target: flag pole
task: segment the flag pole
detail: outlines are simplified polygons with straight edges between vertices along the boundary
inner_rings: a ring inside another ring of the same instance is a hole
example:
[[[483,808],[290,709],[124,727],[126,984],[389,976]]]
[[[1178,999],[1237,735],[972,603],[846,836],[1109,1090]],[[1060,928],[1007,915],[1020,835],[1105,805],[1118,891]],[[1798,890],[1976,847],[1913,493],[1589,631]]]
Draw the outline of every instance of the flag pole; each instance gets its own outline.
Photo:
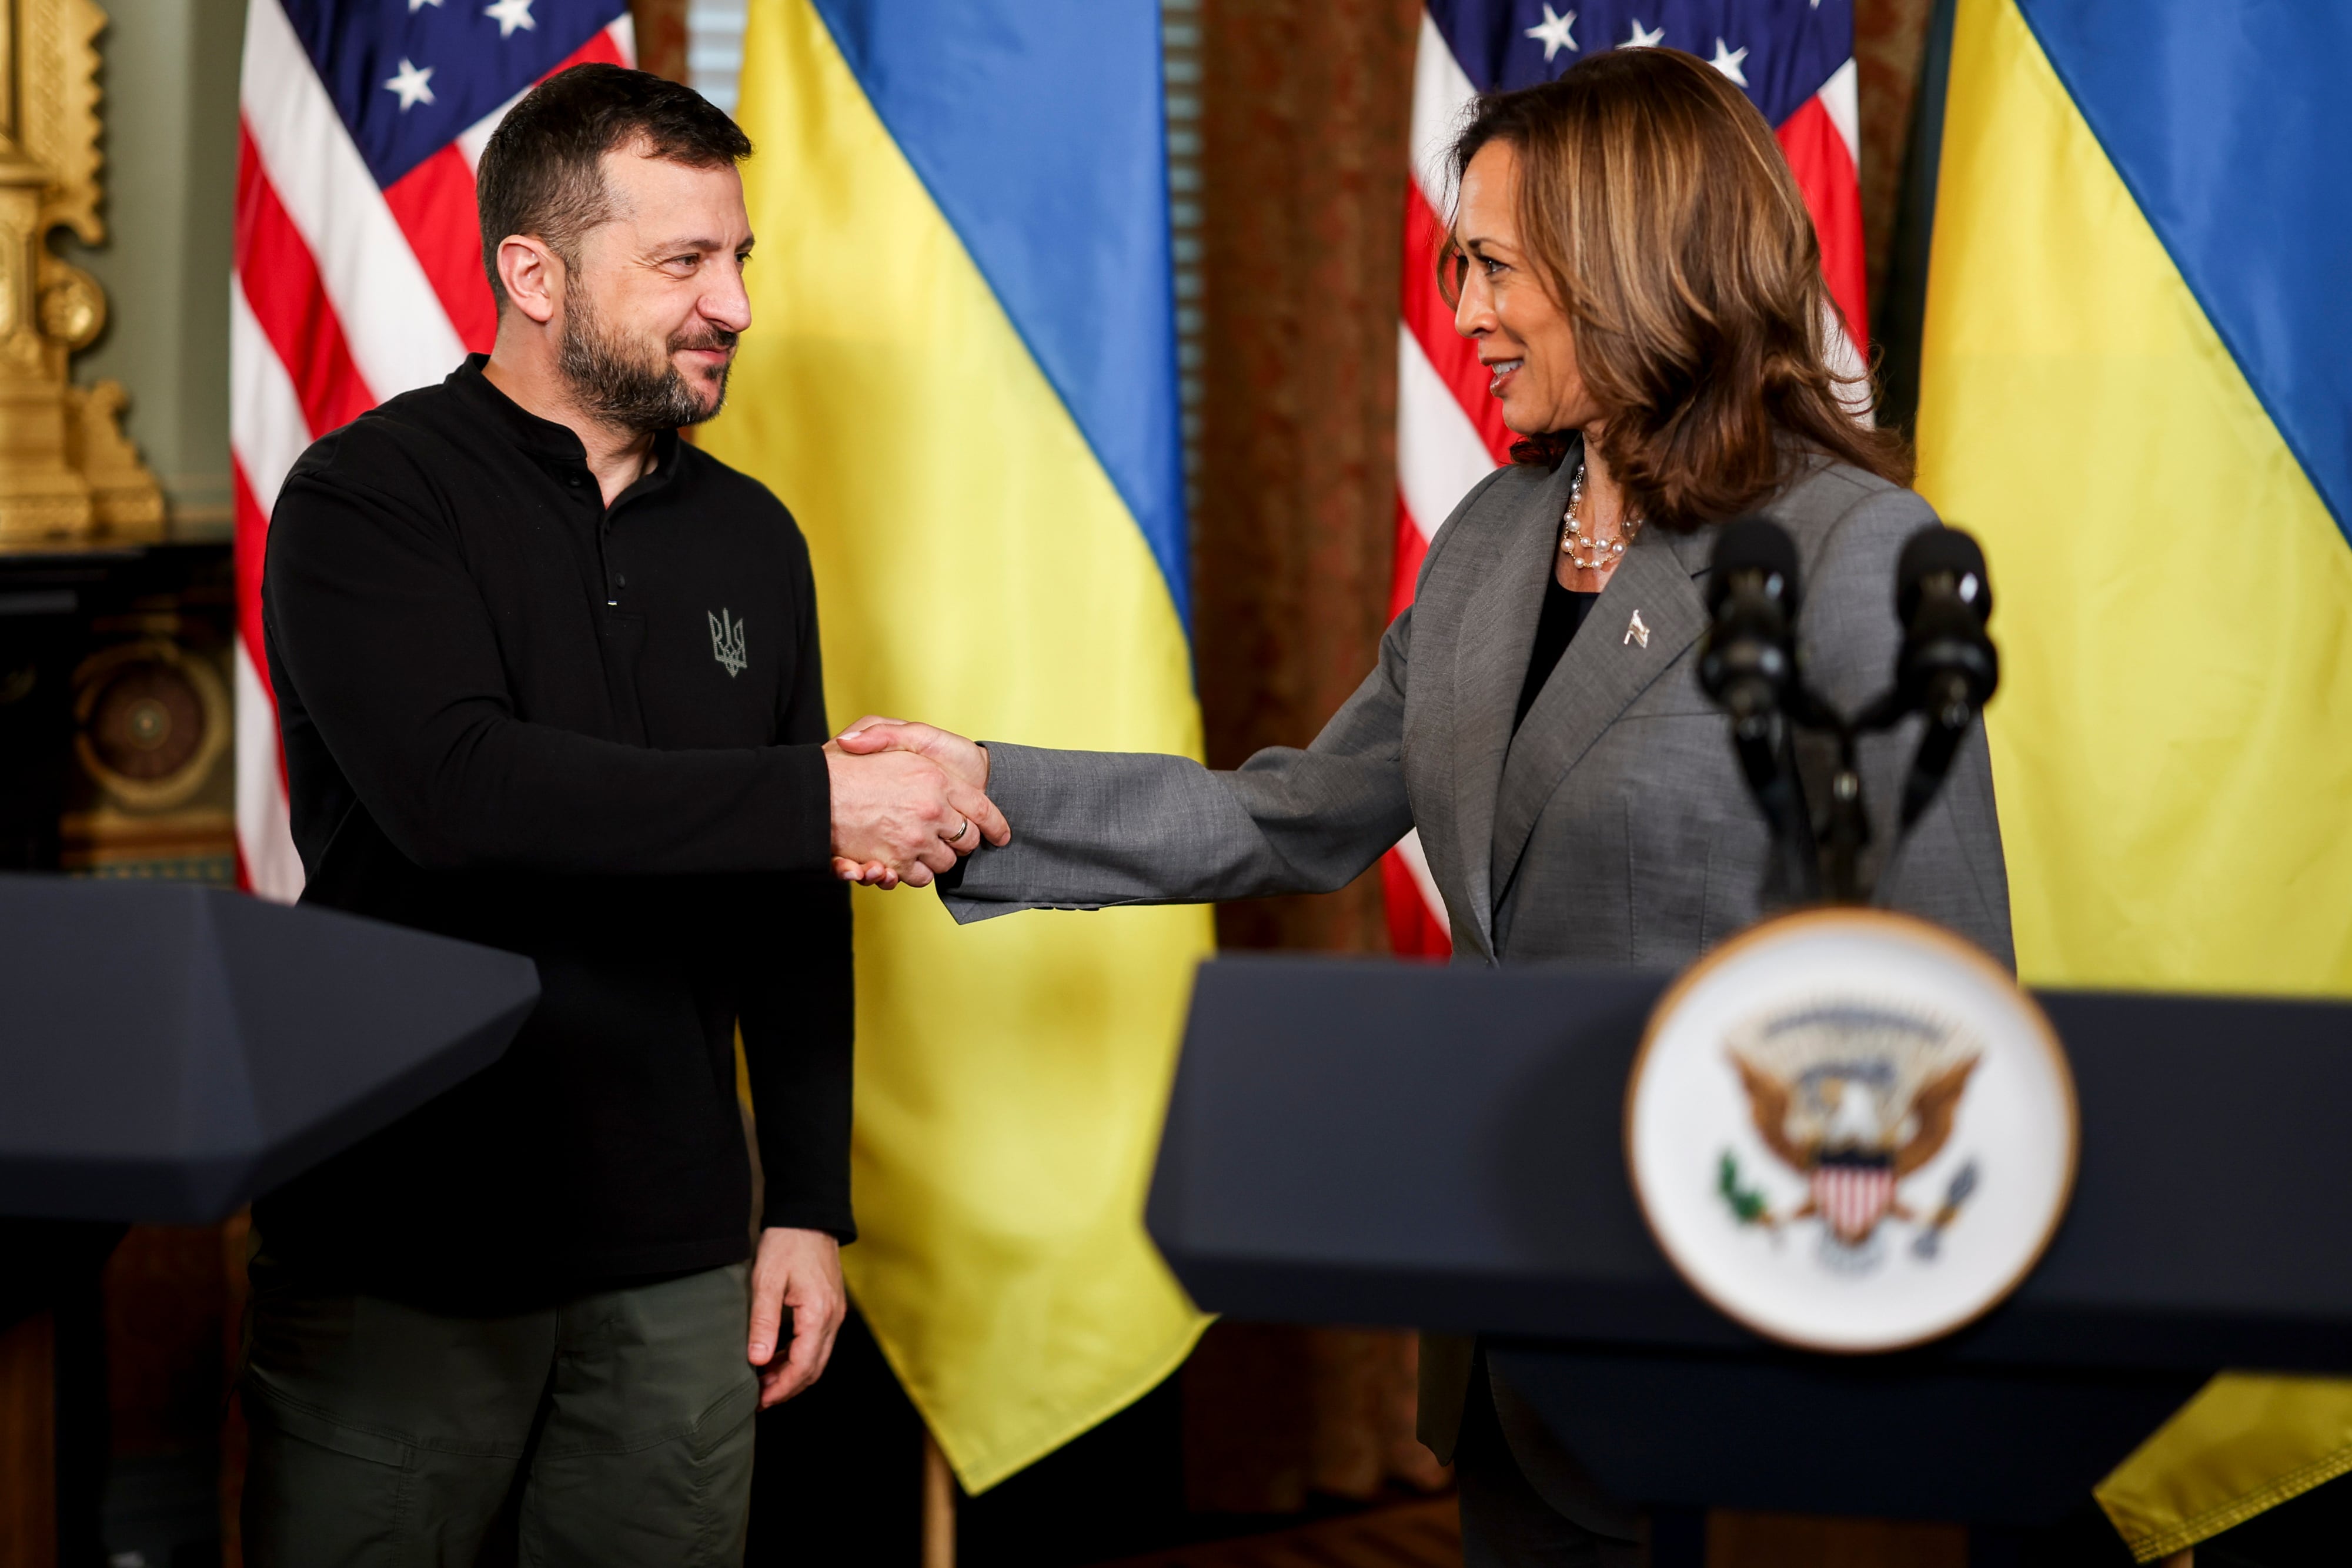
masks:
[[[923,1450],[922,1568],[954,1568],[956,1558],[956,1482],[945,1457],[935,1437],[926,1427]]]

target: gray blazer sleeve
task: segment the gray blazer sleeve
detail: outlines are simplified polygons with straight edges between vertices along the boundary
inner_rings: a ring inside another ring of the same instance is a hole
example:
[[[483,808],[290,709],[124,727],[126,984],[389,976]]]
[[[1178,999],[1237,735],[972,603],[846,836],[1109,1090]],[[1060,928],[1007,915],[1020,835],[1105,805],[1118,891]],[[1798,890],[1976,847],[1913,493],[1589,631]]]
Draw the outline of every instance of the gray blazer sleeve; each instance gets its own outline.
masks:
[[[1307,748],[1266,747],[1232,772],[1213,771],[1188,758],[1168,755],[1059,751],[992,743],[989,794],[1006,817],[1013,837],[1004,848],[983,846],[965,862],[960,884],[940,896],[959,923],[1033,908],[1089,909],[1116,904],[1212,902],[1283,893],[1331,891],[1367,869],[1412,825],[1400,758],[1412,613],[1409,608],[1385,632],[1376,666]]]
[[[1858,751],[1874,840],[1864,858],[1864,870],[1877,874],[1874,902],[1953,928],[2014,968],[2005,867],[1987,744],[1981,721],[1962,745],[1944,787],[1899,850],[1894,852],[1904,781],[1923,730],[1916,717],[1891,731],[1864,739]],[[1835,706],[1852,714],[1875,697],[1890,677],[1901,635],[1891,604],[1897,557],[1910,535],[1937,519],[1926,502],[1911,491],[1889,488],[1869,494],[1837,521],[1804,570],[1805,601],[1799,618],[1801,652],[1811,679]],[[1811,800],[1825,800],[1828,756],[1817,748],[1805,782]]]

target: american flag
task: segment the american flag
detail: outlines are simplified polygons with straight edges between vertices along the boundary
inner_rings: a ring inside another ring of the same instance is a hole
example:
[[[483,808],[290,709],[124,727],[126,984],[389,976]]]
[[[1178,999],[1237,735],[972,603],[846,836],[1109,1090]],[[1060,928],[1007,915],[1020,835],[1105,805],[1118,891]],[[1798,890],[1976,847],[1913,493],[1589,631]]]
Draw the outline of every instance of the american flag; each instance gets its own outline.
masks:
[[[1822,249],[1825,278],[1848,330],[1838,340],[1853,350],[1843,368],[1859,369],[1866,328],[1864,252],[1857,171],[1857,99],[1851,0],[1584,0],[1565,8],[1536,0],[1428,0],[1421,20],[1412,110],[1412,177],[1406,193],[1398,403],[1398,522],[1391,615],[1409,606],[1432,534],[1472,485],[1507,459],[1510,441],[1471,343],[1454,333],[1452,310],[1437,289],[1433,262],[1451,194],[1443,153],[1477,92],[1546,82],[1596,52],[1621,47],[1672,47],[1701,57],[1743,89],[1774,127],[1811,210]],[[1447,922],[1416,833],[1408,835],[1382,865],[1392,945],[1399,953],[1442,956],[1451,951]]]
[[[257,893],[290,902],[304,879],[289,831],[285,782],[259,619],[263,549],[270,510],[285,476],[308,444],[395,393],[440,381],[470,351],[488,351],[496,329],[493,300],[482,267],[473,168],[506,110],[540,78],[581,62],[633,63],[633,35],[624,0],[250,0],[240,83],[241,128],[231,309],[231,411],[240,633],[236,664],[237,820],[241,875]]]

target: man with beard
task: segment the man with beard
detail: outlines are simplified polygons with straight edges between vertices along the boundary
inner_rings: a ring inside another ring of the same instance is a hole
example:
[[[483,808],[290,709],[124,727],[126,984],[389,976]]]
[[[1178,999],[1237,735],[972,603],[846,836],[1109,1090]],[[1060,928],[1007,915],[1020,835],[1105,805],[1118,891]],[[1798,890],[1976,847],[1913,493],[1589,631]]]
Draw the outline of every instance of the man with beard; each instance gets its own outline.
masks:
[[[849,913],[834,859],[888,863],[920,883],[1006,828],[985,797],[908,753],[854,758],[827,744],[811,563],[793,518],[763,487],[680,441],[677,429],[717,413],[749,308],[741,274],[752,245],[736,165],[751,149],[733,122],[690,90],[643,73],[592,64],[553,77],[521,100],[488,141],[477,176],[486,267],[499,305],[496,345],[436,386],[399,396],[311,446],[284,484],[267,549],[264,624],[308,901],[526,953],[539,963],[542,998],[499,1063],[256,1205],[245,1552],[256,1565],[502,1561],[673,1564],[740,1560],[756,1408],[791,1397],[821,1373],[845,1310],[837,1247],[848,1239],[852,1001]],[[765,1196],[753,1252],[751,1166],[736,1103],[739,1028]]]

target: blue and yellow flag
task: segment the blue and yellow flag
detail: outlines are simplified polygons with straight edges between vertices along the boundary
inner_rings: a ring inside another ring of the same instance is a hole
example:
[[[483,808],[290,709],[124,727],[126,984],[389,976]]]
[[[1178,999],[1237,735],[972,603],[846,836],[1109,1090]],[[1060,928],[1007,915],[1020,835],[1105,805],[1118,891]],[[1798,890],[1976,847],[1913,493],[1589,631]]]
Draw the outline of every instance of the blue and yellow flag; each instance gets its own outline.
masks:
[[[1923,340],[1919,486],[1945,516],[1982,538],[1999,593],[2004,687],[1988,716],[2021,977],[2045,984],[2352,996],[2352,207],[2340,188],[2352,138],[2352,98],[2339,78],[2352,53],[2352,7],[2196,0],[1959,0],[1956,13]],[[2352,1384],[2222,1377],[2103,1484],[2100,1499],[2142,1562],[2175,1552],[2352,1467]]]
[[[708,449],[767,483],[796,513],[815,560],[829,709],[840,724],[871,713],[929,720],[967,734],[1048,746],[1201,753],[1187,632],[1187,576],[1158,12],[1154,0],[753,0],[738,117],[758,149],[744,175],[759,253],[749,276],[755,319]],[[1203,1324],[1145,1237],[1141,1207],[1192,969],[1213,942],[1209,913],[1198,907],[1034,915],[959,929],[928,893],[856,894],[859,1028],[854,1182],[863,1239],[844,1256],[853,1295],[966,1488],[989,1487],[1145,1393],[1182,1362]]]

